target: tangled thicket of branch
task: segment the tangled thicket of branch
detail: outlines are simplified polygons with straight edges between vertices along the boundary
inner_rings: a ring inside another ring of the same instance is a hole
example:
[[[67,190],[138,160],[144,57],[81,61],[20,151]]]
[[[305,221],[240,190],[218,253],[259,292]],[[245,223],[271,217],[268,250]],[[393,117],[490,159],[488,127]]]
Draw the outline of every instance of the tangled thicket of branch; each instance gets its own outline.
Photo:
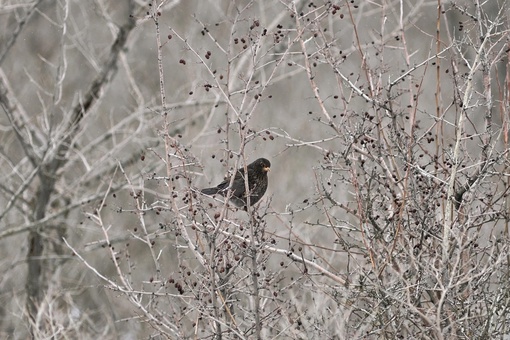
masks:
[[[94,14],[79,2],[64,1],[51,5],[39,1],[18,11],[7,8],[15,23],[4,37],[8,43],[0,52],[0,103],[5,116],[1,165],[3,173],[0,241],[4,242],[4,278],[0,283],[4,296],[17,297],[2,312],[1,330],[9,336],[56,337],[135,337],[241,339],[371,339],[388,338],[453,339],[498,338],[509,335],[508,142],[508,26],[505,6],[495,3],[439,2],[393,3],[311,1],[153,1],[141,8],[133,1],[116,7],[99,0]],[[260,156],[272,160],[269,189],[261,201],[246,210],[201,194],[200,189],[233,173]],[[22,45],[32,27],[53,33],[47,47]],[[23,70],[16,69],[17,48],[35,49]],[[6,317],[7,308],[17,309],[19,317]],[[14,239],[24,245],[20,251],[7,243]],[[27,330],[15,331],[21,321]],[[98,34],[96,27],[110,28]]]

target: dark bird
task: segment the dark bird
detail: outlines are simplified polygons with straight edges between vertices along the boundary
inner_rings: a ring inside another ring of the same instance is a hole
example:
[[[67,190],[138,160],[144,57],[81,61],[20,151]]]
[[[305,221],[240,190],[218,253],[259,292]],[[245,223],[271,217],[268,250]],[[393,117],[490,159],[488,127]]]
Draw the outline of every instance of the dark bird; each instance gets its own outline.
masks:
[[[253,205],[259,201],[266,191],[268,184],[268,179],[267,174],[270,170],[271,163],[266,158],[260,158],[247,166],[248,174],[249,196],[250,205]],[[239,207],[246,206],[247,200],[245,181],[244,168],[240,168],[236,173],[231,188],[232,195],[230,199],[235,205]],[[217,186],[212,188],[208,188],[201,190],[202,193],[208,195],[221,194],[222,196],[226,196],[229,190],[231,179],[229,178],[221,183]]]

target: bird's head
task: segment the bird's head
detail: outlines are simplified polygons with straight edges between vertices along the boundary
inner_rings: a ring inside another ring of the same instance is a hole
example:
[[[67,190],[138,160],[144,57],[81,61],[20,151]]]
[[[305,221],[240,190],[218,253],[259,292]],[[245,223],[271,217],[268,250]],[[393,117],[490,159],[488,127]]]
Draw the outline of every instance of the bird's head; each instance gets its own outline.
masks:
[[[264,158],[261,158],[257,160],[256,159],[255,163],[258,168],[262,170],[262,172],[266,173],[270,171],[271,164],[270,164],[269,160],[268,160]]]

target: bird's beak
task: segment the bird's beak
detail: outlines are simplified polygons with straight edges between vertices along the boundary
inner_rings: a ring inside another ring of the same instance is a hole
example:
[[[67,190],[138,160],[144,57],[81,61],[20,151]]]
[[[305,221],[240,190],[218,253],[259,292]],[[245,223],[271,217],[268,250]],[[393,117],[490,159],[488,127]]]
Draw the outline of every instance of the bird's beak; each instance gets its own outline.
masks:
[[[270,167],[264,167],[263,170],[265,172],[269,172],[270,171]]]

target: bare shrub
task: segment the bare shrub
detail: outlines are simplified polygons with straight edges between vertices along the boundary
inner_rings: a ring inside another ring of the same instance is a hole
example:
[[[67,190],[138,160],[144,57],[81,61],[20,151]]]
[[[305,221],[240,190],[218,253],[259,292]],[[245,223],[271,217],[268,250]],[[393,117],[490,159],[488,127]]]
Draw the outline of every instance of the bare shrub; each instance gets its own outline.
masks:
[[[82,2],[69,0],[53,3],[38,1],[23,6],[13,2],[2,5],[4,19],[0,57],[0,102],[2,106],[1,190],[2,290],[2,333],[10,337],[102,338],[329,339],[487,339],[508,337],[508,149],[508,10],[503,2],[437,2],[223,1]],[[236,208],[221,197],[205,197],[199,189],[218,183],[260,156],[270,159],[269,189],[261,201],[246,208]]]

